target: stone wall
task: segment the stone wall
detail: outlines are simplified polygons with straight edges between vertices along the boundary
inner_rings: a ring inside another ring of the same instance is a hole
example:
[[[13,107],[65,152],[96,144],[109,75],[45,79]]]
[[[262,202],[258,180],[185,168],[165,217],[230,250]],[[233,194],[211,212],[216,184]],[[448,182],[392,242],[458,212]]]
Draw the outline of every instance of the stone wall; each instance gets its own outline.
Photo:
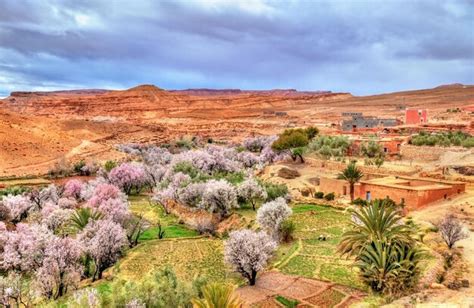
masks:
[[[467,152],[470,150],[460,147],[448,147],[426,146],[417,146],[406,144],[402,144],[400,152],[402,159],[406,160],[423,161],[435,161],[439,160],[442,155],[449,151],[452,152]]]

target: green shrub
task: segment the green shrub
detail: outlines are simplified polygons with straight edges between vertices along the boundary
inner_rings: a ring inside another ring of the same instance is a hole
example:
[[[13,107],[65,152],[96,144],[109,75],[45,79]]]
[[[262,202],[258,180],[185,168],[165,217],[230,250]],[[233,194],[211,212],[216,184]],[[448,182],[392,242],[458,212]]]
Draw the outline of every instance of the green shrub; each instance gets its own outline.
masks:
[[[367,201],[360,198],[355,199],[352,203],[352,204],[360,206],[365,206],[369,203]]]
[[[325,200],[330,201],[334,200],[335,199],[335,195],[332,191],[331,193],[326,194],[324,197]]]
[[[281,240],[284,242],[289,242],[293,240],[293,235],[296,229],[296,225],[293,221],[289,220],[286,220],[282,222],[280,226],[280,232]]]
[[[12,186],[0,190],[0,197],[8,195],[20,195],[31,190],[31,188],[23,186]]]
[[[197,177],[200,173],[200,171],[196,168],[189,162],[185,161],[183,161],[178,163],[173,167],[173,171],[176,173],[181,172],[188,175],[193,179]]]
[[[336,158],[340,158],[346,155],[347,151],[351,144],[347,136],[327,136],[321,135],[312,140],[308,146],[308,151],[313,152],[325,159]]]
[[[271,201],[276,199],[280,197],[285,197],[288,193],[288,187],[284,184],[276,184],[269,182],[264,182],[262,183],[261,183],[265,189],[267,193],[267,197],[266,202]]]
[[[275,297],[276,301],[277,301],[283,305],[284,307],[289,308],[294,308],[298,306],[299,302],[298,300],[290,299],[287,298],[283,296],[279,295]]]
[[[82,168],[86,165],[86,162],[83,160],[80,161],[75,163],[73,167],[73,171],[76,173],[80,173],[82,172]]]
[[[324,197],[324,193],[320,191],[319,191],[315,193],[315,198],[322,199]]]
[[[113,160],[110,160],[106,161],[104,165],[104,169],[108,172],[109,172],[114,168],[117,166],[117,162]]]
[[[411,142],[414,146],[442,146],[446,147],[451,146],[462,146],[468,148],[474,147],[474,137],[470,135],[460,131],[454,132],[444,132],[428,133],[423,131],[418,134],[412,137]]]

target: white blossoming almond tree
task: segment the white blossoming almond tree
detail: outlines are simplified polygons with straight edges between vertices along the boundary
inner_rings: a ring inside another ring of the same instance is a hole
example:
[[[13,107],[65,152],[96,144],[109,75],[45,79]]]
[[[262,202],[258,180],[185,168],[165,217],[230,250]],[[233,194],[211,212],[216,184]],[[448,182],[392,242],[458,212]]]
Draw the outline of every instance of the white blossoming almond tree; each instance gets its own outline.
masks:
[[[257,212],[257,221],[261,227],[267,231],[274,239],[279,239],[279,232],[282,222],[286,220],[292,213],[291,209],[284,198],[280,197],[272,201],[265,203],[261,206]]]
[[[244,230],[234,231],[230,233],[229,238],[225,243],[224,259],[230,265],[245,278],[247,279],[250,285],[255,285],[257,273],[263,269],[264,269],[277,246],[277,244],[269,235],[264,232],[256,232],[245,228]]]

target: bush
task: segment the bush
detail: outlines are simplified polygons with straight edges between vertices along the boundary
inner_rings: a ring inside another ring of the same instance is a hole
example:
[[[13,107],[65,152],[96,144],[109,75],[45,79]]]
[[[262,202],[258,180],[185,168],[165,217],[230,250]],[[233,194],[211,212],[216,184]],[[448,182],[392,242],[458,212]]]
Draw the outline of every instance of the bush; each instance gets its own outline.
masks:
[[[108,172],[109,172],[117,166],[117,162],[113,160],[109,160],[107,161],[106,161],[104,165],[104,169]]]
[[[263,182],[263,185],[266,191],[267,195],[266,202],[271,201],[276,199],[280,197],[282,197],[286,198],[288,194],[288,187],[284,184],[276,184],[269,182]]]
[[[293,235],[296,228],[296,224],[293,221],[289,220],[284,220],[280,226],[279,231],[281,237],[281,241],[285,242],[289,242],[293,240]]]
[[[192,163],[191,163],[187,161],[183,161],[178,163],[173,167],[173,172],[176,173],[181,172],[188,175],[193,179],[197,177],[200,173],[198,169],[193,166]]]
[[[206,234],[215,235],[218,226],[217,225],[212,219],[213,218],[205,217],[199,217],[196,222],[195,224],[195,228],[198,233],[202,235],[202,234]]]
[[[0,190],[0,197],[10,195],[20,195],[27,192],[31,191],[32,190],[28,187],[22,186],[12,186]]]
[[[86,162],[83,160],[80,161],[75,163],[73,167],[73,171],[80,174],[82,172],[82,168],[86,166]]]
[[[360,206],[367,206],[368,204],[368,202],[367,201],[360,198],[355,199],[352,203],[352,204]]]
[[[53,167],[48,170],[48,176],[51,178],[65,177],[71,175],[72,170],[70,165],[68,161],[64,158],[54,163]]]
[[[418,134],[412,137],[411,144],[418,146],[442,146],[446,147],[451,146],[462,146],[468,148],[474,147],[474,137],[468,134],[464,133],[460,131],[454,132],[446,132],[428,133],[423,131]]]
[[[343,136],[325,136],[321,135],[316,137],[308,146],[309,152],[314,152],[318,155],[325,159],[335,158],[339,158],[345,156],[349,147],[350,147],[351,143],[348,138],[349,137]]]
[[[324,193],[320,191],[319,191],[315,193],[315,198],[320,199],[322,199],[324,197]]]
[[[324,197],[325,200],[330,201],[334,200],[335,199],[335,195],[332,191],[331,193],[326,194]]]

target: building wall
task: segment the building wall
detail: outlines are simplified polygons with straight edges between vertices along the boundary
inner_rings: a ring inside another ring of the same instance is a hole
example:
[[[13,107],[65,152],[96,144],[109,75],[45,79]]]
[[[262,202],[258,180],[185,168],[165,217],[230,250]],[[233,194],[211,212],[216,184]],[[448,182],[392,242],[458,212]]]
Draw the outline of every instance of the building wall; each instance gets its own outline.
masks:
[[[319,190],[325,193],[325,194],[333,192],[337,196],[346,195],[344,194],[349,194],[349,186],[346,181],[332,178],[329,178],[321,177],[320,180]]]
[[[405,124],[415,124],[426,123],[427,121],[427,111],[424,109],[407,109],[405,112]]]
[[[381,126],[382,127],[388,127],[395,126],[398,124],[396,119],[382,119],[369,117],[359,116],[353,116],[352,119],[344,120],[342,122],[342,130],[346,131],[350,131],[354,129],[364,129],[377,127]]]
[[[406,144],[402,144],[401,147],[400,153],[403,159],[407,160],[422,161],[436,161],[440,160],[441,156],[449,152],[463,152],[467,154],[471,153],[473,149],[468,149],[461,147],[449,147],[427,146],[417,146]]]
[[[419,190],[400,188],[388,186],[370,184],[368,183],[357,183],[355,191],[355,198],[366,199],[366,192],[370,191],[372,200],[386,198],[387,196],[399,204],[403,199],[407,210],[414,210],[425,206],[433,202],[444,199],[445,197],[449,197],[465,191],[465,184],[455,184],[443,189],[435,189]]]

